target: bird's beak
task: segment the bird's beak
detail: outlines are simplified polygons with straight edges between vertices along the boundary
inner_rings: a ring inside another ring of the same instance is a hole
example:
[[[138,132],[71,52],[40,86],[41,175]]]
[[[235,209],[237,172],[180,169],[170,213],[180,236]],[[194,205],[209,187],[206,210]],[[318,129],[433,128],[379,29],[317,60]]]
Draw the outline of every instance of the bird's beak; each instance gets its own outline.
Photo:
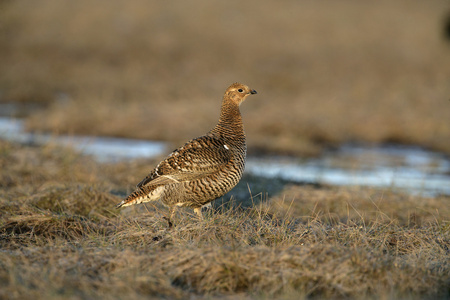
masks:
[[[251,89],[250,94],[257,94],[257,91],[256,90],[252,90]]]

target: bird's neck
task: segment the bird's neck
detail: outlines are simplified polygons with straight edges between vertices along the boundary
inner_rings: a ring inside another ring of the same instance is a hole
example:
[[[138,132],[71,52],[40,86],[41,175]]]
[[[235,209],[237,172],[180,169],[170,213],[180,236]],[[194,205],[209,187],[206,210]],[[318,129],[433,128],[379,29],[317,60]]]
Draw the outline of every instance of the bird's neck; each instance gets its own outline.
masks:
[[[241,114],[239,109],[239,105],[232,101],[225,98],[222,103],[221,111],[219,120],[217,124],[210,132],[212,134],[227,138],[228,137],[233,140],[245,142],[245,136],[243,124]]]

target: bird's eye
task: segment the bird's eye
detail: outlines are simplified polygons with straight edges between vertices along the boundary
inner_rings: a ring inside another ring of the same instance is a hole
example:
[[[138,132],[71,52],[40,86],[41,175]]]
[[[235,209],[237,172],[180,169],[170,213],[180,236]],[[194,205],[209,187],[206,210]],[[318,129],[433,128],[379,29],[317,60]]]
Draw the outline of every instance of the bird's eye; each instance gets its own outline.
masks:
[[[243,89],[238,89],[238,92],[242,93],[243,91]]]

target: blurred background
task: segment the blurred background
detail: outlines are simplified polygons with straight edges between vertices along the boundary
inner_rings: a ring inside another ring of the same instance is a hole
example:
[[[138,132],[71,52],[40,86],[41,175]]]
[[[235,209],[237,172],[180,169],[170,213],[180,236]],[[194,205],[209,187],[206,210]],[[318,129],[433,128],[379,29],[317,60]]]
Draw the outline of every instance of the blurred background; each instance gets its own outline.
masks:
[[[169,141],[176,146],[209,130],[217,122],[223,91],[234,82],[239,81],[258,91],[258,95],[251,97],[241,107],[247,134],[250,154],[275,153],[301,156],[316,155],[324,148],[347,142],[412,144],[450,153],[450,47],[449,32],[450,4],[447,0],[331,1],[304,1],[286,0],[274,2],[248,1],[188,1],[175,3],[162,1],[28,1],[0,1],[0,104],[4,115],[25,118],[28,130],[61,134],[110,136]]]

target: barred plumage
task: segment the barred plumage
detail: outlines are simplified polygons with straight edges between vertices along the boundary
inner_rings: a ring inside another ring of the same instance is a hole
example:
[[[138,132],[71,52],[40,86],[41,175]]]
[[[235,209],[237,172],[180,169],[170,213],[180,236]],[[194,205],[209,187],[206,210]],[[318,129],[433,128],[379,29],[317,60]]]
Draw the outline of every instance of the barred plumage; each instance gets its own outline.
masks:
[[[239,108],[240,104],[251,94],[256,94],[256,91],[251,89],[247,86],[239,83],[234,83],[227,89],[223,98],[220,116],[217,125],[205,135],[194,139],[188,142],[183,146],[175,150],[165,159],[158,164],[137,186],[136,190],[120,203],[116,208],[161,199],[162,203],[170,207],[172,212],[173,206],[190,206],[201,217],[201,207],[209,204],[215,199],[222,196],[233,188],[241,179],[245,164],[246,152],[246,142],[243,124]]]

